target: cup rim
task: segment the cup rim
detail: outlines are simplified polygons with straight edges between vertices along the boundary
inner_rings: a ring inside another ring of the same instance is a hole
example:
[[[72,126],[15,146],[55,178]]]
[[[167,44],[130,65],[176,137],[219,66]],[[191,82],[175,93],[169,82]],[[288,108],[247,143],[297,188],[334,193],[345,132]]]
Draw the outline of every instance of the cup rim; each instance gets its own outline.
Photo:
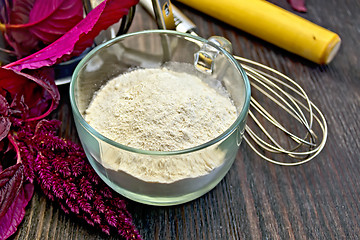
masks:
[[[186,33],[183,33],[171,30],[146,30],[124,34],[101,44],[92,49],[78,64],[73,72],[69,88],[70,102],[74,118],[78,119],[79,123],[87,130],[97,138],[113,146],[130,152],[143,154],[146,155],[159,155],[163,156],[168,155],[174,155],[185,154],[204,149],[217,143],[223,140],[239,127],[241,122],[245,120],[249,109],[251,92],[249,80],[244,70],[235,58],[227,51],[204,38]],[[121,144],[110,139],[101,134],[85,121],[76,104],[74,92],[78,74],[86,62],[101,49],[123,39],[144,34],[163,34],[174,35],[192,39],[212,46],[224,54],[235,66],[243,78],[245,89],[245,100],[241,111],[236,119],[231,126],[218,136],[209,141],[193,147],[179,150],[165,151],[159,151],[145,150],[136,148]]]

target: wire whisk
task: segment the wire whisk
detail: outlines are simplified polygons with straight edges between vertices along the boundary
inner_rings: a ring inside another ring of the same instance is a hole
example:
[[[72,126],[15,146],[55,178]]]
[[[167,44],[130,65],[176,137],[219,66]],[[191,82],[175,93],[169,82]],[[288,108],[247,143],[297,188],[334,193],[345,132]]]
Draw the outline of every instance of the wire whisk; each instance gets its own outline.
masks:
[[[324,116],[317,106],[312,103],[303,89],[292,79],[276,70],[267,66],[251,60],[237,56],[233,57],[239,61],[248,76],[252,90],[252,94],[250,104],[249,116],[245,130],[246,133],[244,138],[248,145],[262,158],[272,163],[280,165],[289,166],[299,165],[309,161],[319,154],[325,145],[328,131],[326,121]],[[290,160],[285,158],[281,161],[275,160],[275,156],[282,154],[290,157]],[[275,113],[271,113],[271,109],[275,109]],[[287,138],[279,136],[284,134]],[[259,103],[264,100],[264,104]],[[263,107],[266,103],[267,107]]]

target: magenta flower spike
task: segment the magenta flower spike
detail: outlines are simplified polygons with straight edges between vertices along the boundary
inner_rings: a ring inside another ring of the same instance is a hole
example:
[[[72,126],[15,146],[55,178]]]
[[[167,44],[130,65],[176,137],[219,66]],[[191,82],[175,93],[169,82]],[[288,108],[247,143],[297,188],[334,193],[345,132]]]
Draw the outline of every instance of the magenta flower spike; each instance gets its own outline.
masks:
[[[55,120],[50,121],[42,120],[36,126],[34,130],[29,127],[19,132],[16,139],[22,156],[27,156],[23,158],[24,172],[27,179],[32,182],[37,182],[48,198],[59,203],[60,207],[67,213],[74,213],[91,225],[99,228],[106,233],[116,232],[126,239],[142,239],[132,222],[131,214],[126,210],[125,201],[105,184],[95,172],[87,161],[85,154],[79,145],[63,139],[55,135],[55,131],[58,127],[60,123]]]

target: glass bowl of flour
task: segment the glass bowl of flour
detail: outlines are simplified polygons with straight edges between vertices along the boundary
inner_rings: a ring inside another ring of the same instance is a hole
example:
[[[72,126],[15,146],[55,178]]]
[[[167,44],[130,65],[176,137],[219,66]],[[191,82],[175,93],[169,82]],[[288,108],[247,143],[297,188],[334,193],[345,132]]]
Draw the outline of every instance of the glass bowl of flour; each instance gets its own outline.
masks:
[[[244,71],[231,54],[213,42],[199,37],[168,30],[152,30],[123,35],[98,46],[85,56],[74,71],[70,86],[70,98],[76,127],[82,144],[90,163],[97,173],[109,186],[122,195],[135,201],[151,205],[176,205],[196,199],[214,188],[224,177],[233,163],[243,136],[250,99],[250,85]]]

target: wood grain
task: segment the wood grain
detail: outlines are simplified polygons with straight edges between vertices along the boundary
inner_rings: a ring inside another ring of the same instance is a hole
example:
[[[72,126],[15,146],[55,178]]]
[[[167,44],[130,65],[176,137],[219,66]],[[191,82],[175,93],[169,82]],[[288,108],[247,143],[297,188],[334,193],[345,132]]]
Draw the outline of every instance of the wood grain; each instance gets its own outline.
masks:
[[[297,80],[313,101],[324,112],[329,128],[328,141],[322,153],[308,164],[296,167],[281,167],[268,163],[261,159],[243,142],[237,155],[236,160],[229,172],[216,188],[198,199],[182,205],[170,207],[152,207],[128,201],[128,208],[133,217],[135,223],[144,239],[360,239],[360,166],[359,162],[360,138],[360,86],[359,42],[360,36],[360,2],[356,0],[320,0],[307,2],[308,13],[304,14],[297,14],[331,30],[338,33],[342,39],[341,50],[329,66],[319,66],[247,34],[180,4],[175,4],[197,24],[199,34],[205,38],[215,35],[221,35],[229,39],[233,44],[235,54],[260,62],[279,70]],[[11,239],[117,239],[117,236],[107,236],[73,216],[64,214],[56,204],[46,199],[38,188],[26,211],[26,215],[18,231]],[[61,104],[52,117],[64,121],[59,135],[78,142],[69,102],[67,86],[60,86]],[[139,5],[130,32],[156,28],[155,23]],[[292,11],[285,0],[272,2]]]

